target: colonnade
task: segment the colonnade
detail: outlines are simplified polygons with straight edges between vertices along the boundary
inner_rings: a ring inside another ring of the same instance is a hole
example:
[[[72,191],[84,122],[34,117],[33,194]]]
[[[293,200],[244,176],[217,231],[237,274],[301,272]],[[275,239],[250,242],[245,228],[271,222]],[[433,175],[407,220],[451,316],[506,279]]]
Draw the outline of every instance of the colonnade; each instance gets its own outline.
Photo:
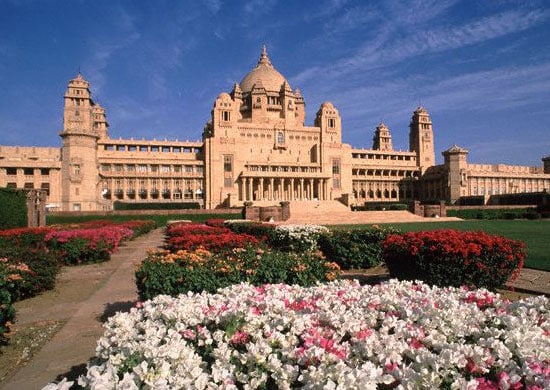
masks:
[[[331,196],[328,186],[328,178],[298,178],[260,177],[241,177],[238,182],[239,190],[239,201],[283,201],[306,200],[318,199],[319,200],[329,200]]]

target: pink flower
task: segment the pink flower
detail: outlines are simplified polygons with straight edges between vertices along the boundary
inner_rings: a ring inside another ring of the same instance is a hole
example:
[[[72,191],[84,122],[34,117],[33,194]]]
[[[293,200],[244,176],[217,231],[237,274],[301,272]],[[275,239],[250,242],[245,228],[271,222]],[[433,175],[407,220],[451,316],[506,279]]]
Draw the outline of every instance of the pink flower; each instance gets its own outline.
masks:
[[[232,344],[239,345],[243,345],[247,343],[249,339],[249,335],[245,332],[241,331],[238,331],[234,333],[230,341]]]

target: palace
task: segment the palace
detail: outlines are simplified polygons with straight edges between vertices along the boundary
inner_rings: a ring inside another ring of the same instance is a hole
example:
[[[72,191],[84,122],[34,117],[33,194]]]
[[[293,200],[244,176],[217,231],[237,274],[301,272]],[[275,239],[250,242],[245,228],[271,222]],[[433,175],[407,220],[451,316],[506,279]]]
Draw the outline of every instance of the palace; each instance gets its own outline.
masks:
[[[46,191],[49,210],[70,211],[112,210],[114,202],[194,202],[208,209],[220,207],[241,206],[249,200],[258,205],[272,205],[284,201],[339,201],[347,205],[374,201],[395,202],[444,200],[452,204],[462,197],[550,190],[550,157],[543,158],[543,166],[535,167],[467,163],[467,150],[454,146],[443,152],[444,164],[435,165],[434,132],[430,114],[421,106],[412,113],[409,129],[409,151],[393,150],[390,129],[382,122],[374,131],[372,149],[358,149],[342,142],[342,124],[338,110],[329,102],[323,103],[317,113],[312,127],[305,124],[305,102],[299,89],[291,87],[285,77],[274,68],[264,47],[257,65],[228,93],[222,93],[215,99],[210,119],[205,126],[201,142],[118,139],[110,139],[105,110],[92,99],[88,82],[79,74],[69,82],[64,98],[64,110],[61,148],[47,147],[0,146],[0,187],[39,189]]]

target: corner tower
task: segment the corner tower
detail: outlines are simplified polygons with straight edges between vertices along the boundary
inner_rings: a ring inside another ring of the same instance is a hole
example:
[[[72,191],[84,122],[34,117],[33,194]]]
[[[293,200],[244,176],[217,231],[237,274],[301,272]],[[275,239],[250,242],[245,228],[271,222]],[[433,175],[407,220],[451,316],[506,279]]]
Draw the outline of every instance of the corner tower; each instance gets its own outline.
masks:
[[[380,123],[377,127],[374,134],[373,141],[373,150],[389,151],[393,151],[392,143],[392,139],[389,128],[383,123]]]
[[[98,206],[99,192],[98,184],[99,180],[97,162],[97,141],[100,136],[107,136],[107,126],[103,109],[95,105],[91,97],[88,80],[87,82],[80,73],[69,82],[64,98],[64,116],[63,129],[60,133],[62,140],[61,166],[62,184],[61,195],[62,211],[85,211],[96,210]]]
[[[410,124],[409,143],[411,152],[415,152],[417,156],[417,162],[422,175],[430,167],[435,165],[435,157],[432,122],[428,112],[420,105],[413,113]]]

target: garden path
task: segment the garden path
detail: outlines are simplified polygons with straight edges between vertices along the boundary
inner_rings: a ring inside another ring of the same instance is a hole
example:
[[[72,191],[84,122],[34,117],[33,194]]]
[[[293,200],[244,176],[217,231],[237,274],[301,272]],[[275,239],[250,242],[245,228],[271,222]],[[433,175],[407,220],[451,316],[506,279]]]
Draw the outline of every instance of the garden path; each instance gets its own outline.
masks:
[[[102,322],[118,311],[125,311],[134,305],[138,298],[134,277],[135,266],[145,257],[149,248],[159,247],[163,242],[163,229],[157,229],[120,246],[109,262],[73,267],[64,267],[54,290],[16,304],[17,316],[16,329],[35,323],[54,321],[64,321],[64,325],[27,364],[6,381],[0,385],[1,389],[35,390],[40,389],[47,384],[65,376],[72,378],[85,371],[86,362],[95,355],[96,342],[103,334]]]

